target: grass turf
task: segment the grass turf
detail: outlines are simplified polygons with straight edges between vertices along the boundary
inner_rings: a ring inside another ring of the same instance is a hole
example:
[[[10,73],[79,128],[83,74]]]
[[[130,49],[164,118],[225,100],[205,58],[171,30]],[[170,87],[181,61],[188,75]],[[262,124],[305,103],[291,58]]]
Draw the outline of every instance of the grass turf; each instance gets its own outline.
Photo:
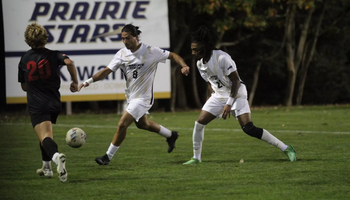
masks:
[[[52,179],[41,178],[34,172],[41,167],[41,155],[38,142],[27,115],[19,114],[0,115],[0,187],[1,199],[67,199],[235,199],[299,199],[350,199],[350,193],[350,154],[348,150],[350,138],[350,105],[340,106],[280,107],[253,108],[252,115],[254,124],[267,130],[287,144],[293,144],[297,152],[298,161],[292,162],[278,149],[265,142],[246,135],[240,128],[236,119],[222,120],[215,120],[206,127],[201,164],[193,166],[185,166],[181,164],[192,157],[192,133],[194,122],[199,115],[199,111],[168,113],[152,112],[148,118],[170,129],[179,131],[180,135],[173,152],[168,154],[166,140],[157,134],[137,129],[133,124],[128,130],[127,137],[108,166],[100,166],[95,163],[94,158],[105,154],[115,131],[120,115],[112,114],[80,114],[68,116],[60,115],[54,128],[54,139],[59,147],[59,151],[67,155],[68,182],[62,183],[58,180],[55,164],[52,163],[54,174]],[[87,133],[87,140],[84,146],[78,149],[71,148],[65,144],[65,134],[71,127],[80,127]],[[244,162],[240,163],[241,158]]]

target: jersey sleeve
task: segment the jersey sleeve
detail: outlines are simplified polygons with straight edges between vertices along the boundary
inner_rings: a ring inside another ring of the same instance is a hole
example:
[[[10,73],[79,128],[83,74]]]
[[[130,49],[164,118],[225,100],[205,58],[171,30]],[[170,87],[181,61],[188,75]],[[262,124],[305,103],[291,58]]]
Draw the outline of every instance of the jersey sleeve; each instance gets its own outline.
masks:
[[[153,51],[152,51],[154,55],[155,61],[158,62],[165,63],[167,58],[169,57],[170,52],[166,50],[162,49],[158,47],[151,47]]]
[[[61,65],[66,65],[64,61],[66,58],[70,58],[68,56],[59,51],[54,51],[56,54],[58,60],[58,64]]]
[[[207,74],[205,70],[202,70],[202,64],[200,60],[198,60],[196,64],[199,72],[202,78],[207,82],[209,82],[209,80]]]
[[[120,66],[122,64],[121,53],[122,50],[119,50],[114,56],[112,60],[110,62],[107,67],[113,71],[115,72]]]
[[[235,63],[229,55],[221,55],[219,59],[219,65],[222,69],[224,73],[224,75],[228,76],[228,75],[237,70],[236,64]]]

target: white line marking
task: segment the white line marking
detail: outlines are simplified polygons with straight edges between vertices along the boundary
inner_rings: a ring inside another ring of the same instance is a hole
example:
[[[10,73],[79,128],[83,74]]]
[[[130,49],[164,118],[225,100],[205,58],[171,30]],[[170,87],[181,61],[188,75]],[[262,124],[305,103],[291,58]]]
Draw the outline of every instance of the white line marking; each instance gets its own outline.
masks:
[[[336,134],[350,134],[350,132],[329,131],[315,131],[295,130],[275,130],[269,129],[269,131],[274,132],[293,133],[317,133]],[[57,126],[60,127],[78,127],[83,128],[81,127],[96,128],[111,128],[116,129],[117,127],[118,126],[103,125],[99,125],[73,124],[54,124],[53,127]],[[210,128],[206,127],[205,130],[216,131],[229,131],[240,132],[243,130],[239,129],[228,129],[214,128]],[[31,124],[29,123],[0,123],[0,127],[2,125],[10,125],[8,126],[15,125],[13,126],[24,125],[31,126]],[[191,132],[192,133],[193,128],[189,128],[171,127],[167,127],[168,129],[173,130],[187,130]],[[128,128],[132,129],[137,129],[137,127],[132,125]]]

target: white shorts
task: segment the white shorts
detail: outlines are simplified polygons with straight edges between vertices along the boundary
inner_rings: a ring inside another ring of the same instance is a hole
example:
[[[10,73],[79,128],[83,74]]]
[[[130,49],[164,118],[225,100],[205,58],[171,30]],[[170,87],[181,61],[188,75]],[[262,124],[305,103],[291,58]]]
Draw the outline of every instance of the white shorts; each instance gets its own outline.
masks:
[[[247,98],[247,92],[245,84],[241,84],[236,98],[231,109],[231,115],[235,117],[237,120],[237,117],[243,114],[247,113],[251,113],[250,107]],[[214,94],[206,101],[206,102],[202,108],[202,110],[206,111],[212,114],[218,118],[221,118],[223,109],[226,104],[228,97],[219,97]]]
[[[146,114],[149,114],[148,110],[152,107],[152,104],[149,104],[149,100],[148,99],[147,103],[141,99],[133,99],[134,100],[130,100],[128,103],[126,110],[130,115],[132,115],[134,119],[138,122],[140,118]]]

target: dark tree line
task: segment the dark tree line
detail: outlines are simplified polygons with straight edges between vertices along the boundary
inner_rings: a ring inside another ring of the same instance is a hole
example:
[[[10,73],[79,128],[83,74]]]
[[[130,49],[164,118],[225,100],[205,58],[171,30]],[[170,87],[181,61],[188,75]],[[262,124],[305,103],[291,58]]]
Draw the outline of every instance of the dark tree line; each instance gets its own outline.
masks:
[[[248,87],[250,105],[283,105],[287,106],[296,105],[350,103],[350,70],[349,65],[350,61],[350,0],[259,0],[168,0],[169,6],[170,32],[172,50],[181,55],[192,68],[192,75],[188,77],[181,77],[175,65],[172,71],[172,99],[170,106],[173,111],[177,108],[200,108],[207,98],[206,93],[207,85],[201,78],[195,68],[195,63],[191,56],[189,39],[190,33],[203,24],[211,29],[217,42],[217,47],[228,52],[235,61],[238,67],[240,75]]]

